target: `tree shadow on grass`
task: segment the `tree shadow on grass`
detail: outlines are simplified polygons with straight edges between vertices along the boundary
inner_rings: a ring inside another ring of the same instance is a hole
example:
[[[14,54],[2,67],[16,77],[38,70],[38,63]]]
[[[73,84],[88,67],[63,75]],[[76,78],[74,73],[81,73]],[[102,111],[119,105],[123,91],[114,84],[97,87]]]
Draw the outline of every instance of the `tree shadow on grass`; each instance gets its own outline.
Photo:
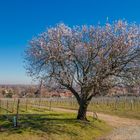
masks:
[[[26,132],[30,132],[34,134],[40,135],[45,134],[55,134],[59,135],[66,134],[72,136],[74,136],[78,134],[71,129],[69,129],[70,124],[72,127],[73,125],[76,126],[76,125],[78,126],[81,124],[75,118],[70,116],[70,117],[65,118],[65,115],[64,118],[62,114],[52,113],[49,114],[20,114],[19,117],[19,125],[16,129],[13,125],[13,115],[4,116],[0,116],[0,121],[1,133],[4,132],[5,132],[9,135],[14,134],[22,134]]]

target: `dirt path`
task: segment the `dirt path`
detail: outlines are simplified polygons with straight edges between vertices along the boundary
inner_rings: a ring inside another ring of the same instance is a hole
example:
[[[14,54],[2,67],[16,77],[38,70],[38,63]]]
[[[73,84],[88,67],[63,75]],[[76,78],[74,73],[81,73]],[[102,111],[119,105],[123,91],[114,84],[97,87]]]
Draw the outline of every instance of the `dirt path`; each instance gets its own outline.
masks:
[[[103,120],[109,124],[110,125],[114,127],[114,129],[110,135],[105,138],[101,138],[101,140],[140,140],[140,120],[131,119],[125,118],[121,118],[116,116],[110,115],[99,113],[97,114],[99,119]],[[74,113],[75,111],[75,113],[78,111],[74,110],[58,108],[52,108],[53,110],[58,111],[69,112]],[[93,116],[93,112],[89,112],[87,113],[89,116]]]

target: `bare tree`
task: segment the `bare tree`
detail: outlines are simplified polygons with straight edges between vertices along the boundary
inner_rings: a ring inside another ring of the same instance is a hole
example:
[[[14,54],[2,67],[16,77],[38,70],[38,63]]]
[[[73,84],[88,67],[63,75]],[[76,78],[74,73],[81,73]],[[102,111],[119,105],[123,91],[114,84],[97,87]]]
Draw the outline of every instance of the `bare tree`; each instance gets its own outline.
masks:
[[[78,26],[71,28],[63,24],[58,24],[56,27],[47,29],[47,30],[36,38],[32,39],[28,48],[26,52],[26,65],[28,72],[31,76],[42,77],[42,74],[47,84],[47,81],[52,81],[58,85],[66,88],[72,92],[76,98],[79,105],[79,109],[77,119],[83,120],[87,120],[86,115],[87,108],[91,100],[95,95],[99,95],[106,94],[110,88],[115,85],[120,84],[122,85],[130,83],[130,82],[134,84],[139,81],[140,63],[139,59],[140,53],[140,27],[134,24],[129,24],[125,21],[120,20],[111,24],[107,23],[103,26],[84,26],[80,27]]]

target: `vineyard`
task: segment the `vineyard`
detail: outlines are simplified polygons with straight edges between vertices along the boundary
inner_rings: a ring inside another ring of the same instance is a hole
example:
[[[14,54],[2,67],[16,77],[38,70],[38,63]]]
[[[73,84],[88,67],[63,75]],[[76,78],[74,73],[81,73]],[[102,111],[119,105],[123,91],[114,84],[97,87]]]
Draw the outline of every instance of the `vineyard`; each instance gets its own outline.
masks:
[[[63,98],[65,99],[59,98],[27,98],[15,99],[1,98],[0,101],[0,114],[4,115],[6,116],[11,115],[15,116],[16,119],[18,119],[20,113],[26,113],[30,114],[30,110],[39,111],[35,113],[38,113],[46,110],[50,111],[54,109],[52,108],[59,108],[72,109],[77,110],[79,106],[78,107],[77,101],[73,98]],[[93,98],[90,104],[89,103],[88,111],[91,111],[95,113],[97,112],[101,112],[111,114],[118,115],[120,116],[133,118],[140,119],[140,97],[99,97],[97,98]]]

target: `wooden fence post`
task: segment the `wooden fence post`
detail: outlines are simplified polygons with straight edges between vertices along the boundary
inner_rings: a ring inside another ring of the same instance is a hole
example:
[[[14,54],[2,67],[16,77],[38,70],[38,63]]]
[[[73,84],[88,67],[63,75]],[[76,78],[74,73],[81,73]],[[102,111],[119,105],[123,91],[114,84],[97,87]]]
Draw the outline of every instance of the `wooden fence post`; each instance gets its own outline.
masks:
[[[15,111],[15,97],[13,102],[12,109],[12,113],[16,112]]]
[[[1,103],[1,98],[0,100],[0,114],[2,110]]]
[[[7,117],[7,121],[8,119],[8,113],[9,109],[8,111],[9,105],[8,98],[6,104],[6,108],[7,112],[6,110],[7,114],[6,113]]]
[[[14,123],[16,123],[15,127],[19,126],[18,125],[19,112],[19,109],[20,99],[19,98],[17,104],[17,108],[16,112],[17,110],[16,115],[16,122]]]
[[[28,109],[28,99],[26,97],[26,113]]]

